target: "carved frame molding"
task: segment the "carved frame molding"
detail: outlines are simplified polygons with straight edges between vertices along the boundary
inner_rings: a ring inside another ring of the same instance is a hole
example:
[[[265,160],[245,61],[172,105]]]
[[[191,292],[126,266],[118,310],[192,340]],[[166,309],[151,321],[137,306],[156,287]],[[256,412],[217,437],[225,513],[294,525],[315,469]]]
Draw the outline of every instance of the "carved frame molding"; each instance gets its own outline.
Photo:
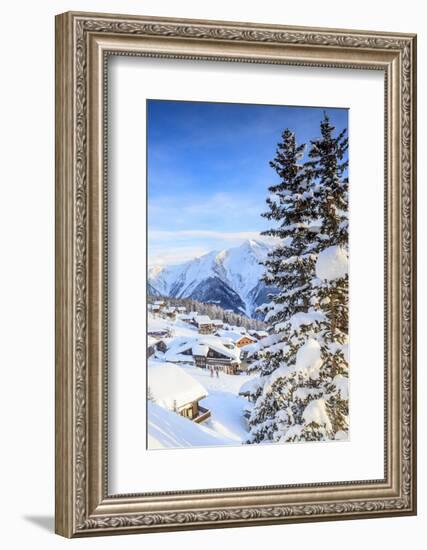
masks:
[[[355,518],[414,514],[416,509],[415,294],[416,289],[415,190],[416,39],[415,35],[260,25],[244,23],[200,21],[67,12],[56,17],[56,407],[56,532],[67,537],[109,534]],[[278,63],[325,67],[368,68],[385,72],[386,170],[386,272],[387,276],[386,347],[386,419],[385,480],[310,485],[206,490],[136,495],[108,495],[106,472],[106,284],[105,212],[106,150],[106,60],[109,55],[133,55],[253,63]]]

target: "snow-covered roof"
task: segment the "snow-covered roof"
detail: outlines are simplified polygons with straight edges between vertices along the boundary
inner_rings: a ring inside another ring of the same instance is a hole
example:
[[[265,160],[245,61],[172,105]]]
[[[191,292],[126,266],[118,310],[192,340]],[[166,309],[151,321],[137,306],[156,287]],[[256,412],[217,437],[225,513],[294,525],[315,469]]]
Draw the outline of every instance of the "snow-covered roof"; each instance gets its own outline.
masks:
[[[212,324],[212,321],[209,316],[205,315],[198,315],[195,319],[195,320],[198,325],[203,324]]]
[[[223,325],[223,321],[218,319],[214,319],[210,322],[214,325]]]
[[[247,331],[245,327],[233,325],[227,325],[227,330],[238,333],[243,334],[247,333]]]
[[[206,357],[208,354],[209,350],[209,346],[201,344],[194,344],[192,347],[192,351],[193,355],[196,355]]]
[[[173,363],[185,363],[194,364],[194,359],[191,355],[187,355],[176,353],[167,352],[167,354],[164,354],[164,358]]]
[[[255,338],[246,333],[240,333],[232,331],[228,331],[220,330],[216,334],[224,339],[228,339],[229,341],[236,342],[240,341],[243,338],[247,338],[254,342],[257,340]]]
[[[207,396],[208,392],[200,383],[178,366],[168,363],[155,363],[151,361],[148,368],[148,385],[153,401],[163,407],[171,410],[175,407],[181,407],[187,404]]]
[[[268,332],[264,330],[249,330],[249,334],[256,336],[262,337],[266,337],[268,336]]]
[[[170,330],[167,328],[154,328],[156,329],[149,328],[147,332],[148,332],[149,335],[157,335],[166,337],[166,336],[170,335]]]
[[[185,322],[190,321],[192,320],[192,316],[185,313],[181,313],[183,314],[178,314],[177,319]]]
[[[192,344],[195,339],[192,338],[182,337],[172,338],[168,344],[168,348],[165,354],[165,360],[172,360],[172,356],[181,354],[191,348]]]
[[[197,318],[198,314],[196,311],[189,311],[188,314],[190,317],[194,319]]]
[[[190,349],[192,354],[206,356],[209,350],[205,348],[210,348],[226,357],[236,361],[240,361],[240,350],[234,347],[230,349],[225,346],[221,339],[215,336],[203,335],[196,335],[193,337],[181,337],[173,338],[170,342],[169,347],[165,355],[165,359],[168,361],[176,361],[175,356],[181,354]],[[202,351],[202,353],[195,353],[195,351]]]
[[[238,361],[240,360],[240,349],[236,348],[231,349],[227,348],[219,338],[213,337],[214,338],[207,341],[202,342],[215,351],[233,360]]]
[[[154,318],[151,314],[148,318],[148,330],[149,332],[153,332],[165,330],[169,330],[170,328],[170,321],[163,319]]]
[[[243,335],[242,338],[246,338],[250,340],[251,342],[250,344],[246,344],[243,346],[242,347],[243,349],[244,347],[245,351],[252,345],[255,345],[259,342],[253,336]]]
[[[215,332],[218,336],[229,341],[234,342],[241,338],[242,334],[227,330],[219,330]]]
[[[258,342],[254,342],[250,344],[248,344],[246,345],[241,347],[241,350],[249,354],[250,354],[259,350],[259,344]]]

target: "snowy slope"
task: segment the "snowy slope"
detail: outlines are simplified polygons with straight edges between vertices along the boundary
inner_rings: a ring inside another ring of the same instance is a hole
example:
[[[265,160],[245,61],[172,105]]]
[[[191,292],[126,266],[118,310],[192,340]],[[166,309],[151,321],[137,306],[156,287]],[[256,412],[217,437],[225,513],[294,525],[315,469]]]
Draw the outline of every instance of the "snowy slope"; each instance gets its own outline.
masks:
[[[148,449],[174,448],[199,447],[225,445],[233,444],[233,441],[226,438],[218,434],[213,430],[201,424],[196,423],[162,407],[148,400]]]
[[[208,369],[201,369],[188,364],[177,366],[159,361],[151,360],[148,376],[150,388],[154,385],[152,376],[156,369],[160,371],[168,365],[173,369],[181,372],[183,376],[192,379],[191,386],[197,385],[202,387],[202,394],[207,395],[199,402],[202,406],[208,408],[211,413],[211,417],[200,425],[182,417],[168,408],[170,404],[161,400],[154,402],[148,401],[148,449],[234,445],[244,444],[248,437],[248,430],[244,415],[245,410],[248,404],[247,400],[239,395],[240,390],[243,384],[254,379],[257,375],[250,375],[246,376],[221,373],[219,377],[212,377]],[[174,387],[174,394],[180,391],[179,382],[176,386],[173,379],[164,381],[169,387]]]
[[[218,377],[211,377],[208,369],[202,369],[190,365],[180,366],[205,388],[208,396],[200,401],[201,405],[207,408],[211,411],[212,416],[204,425],[210,428],[219,436],[226,438],[231,443],[236,443],[241,444],[245,442],[248,436],[248,430],[246,421],[243,415],[248,404],[248,400],[238,395],[243,384],[249,380],[253,379],[258,375],[230,375],[223,373]]]
[[[192,298],[205,302],[216,303],[225,309],[230,309],[253,317],[256,307],[265,301],[267,289],[260,279],[265,269],[261,263],[266,257],[268,252],[273,246],[260,241],[248,240],[239,246],[218,252],[214,251],[182,264],[160,268],[155,266],[149,269],[149,285],[161,295],[183,298]]]

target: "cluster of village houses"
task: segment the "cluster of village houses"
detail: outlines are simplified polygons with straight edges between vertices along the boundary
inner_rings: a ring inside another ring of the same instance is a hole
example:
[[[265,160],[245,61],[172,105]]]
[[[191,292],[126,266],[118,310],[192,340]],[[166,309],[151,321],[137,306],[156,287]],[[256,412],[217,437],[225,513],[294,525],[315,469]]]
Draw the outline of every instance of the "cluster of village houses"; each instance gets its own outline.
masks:
[[[189,365],[208,370],[211,376],[218,377],[222,374],[235,375],[243,374],[256,356],[257,342],[269,335],[265,330],[247,330],[242,327],[230,325],[218,319],[211,319],[206,315],[200,315],[194,311],[188,312],[184,306],[172,306],[160,299],[148,305],[149,316],[147,346],[148,358],[157,360],[154,368],[149,368],[149,388],[155,401],[181,415],[198,423],[202,422],[210,417],[210,411],[202,407],[198,402],[206,396],[206,390],[187,372],[178,366]],[[178,327],[188,327],[191,331],[174,330]]]

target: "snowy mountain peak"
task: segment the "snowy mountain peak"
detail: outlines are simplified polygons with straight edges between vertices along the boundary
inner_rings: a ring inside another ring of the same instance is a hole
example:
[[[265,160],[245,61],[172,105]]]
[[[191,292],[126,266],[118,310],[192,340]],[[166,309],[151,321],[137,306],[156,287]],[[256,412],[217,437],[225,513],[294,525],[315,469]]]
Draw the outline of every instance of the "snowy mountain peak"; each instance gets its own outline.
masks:
[[[243,240],[242,244],[235,248],[247,249],[254,250],[252,251],[263,250],[270,250],[273,246],[269,245],[262,241],[252,239],[248,239],[244,241]]]
[[[238,246],[220,251],[212,251],[202,256],[178,265],[162,267],[153,267],[149,269],[149,283],[159,294],[181,298],[192,298],[207,302],[218,303],[226,309],[232,309],[237,312],[253,317],[256,307],[260,304],[259,299],[266,294],[265,287],[260,281],[265,269],[261,262],[267,257],[268,251],[272,249],[273,245],[258,240],[248,239]]]

